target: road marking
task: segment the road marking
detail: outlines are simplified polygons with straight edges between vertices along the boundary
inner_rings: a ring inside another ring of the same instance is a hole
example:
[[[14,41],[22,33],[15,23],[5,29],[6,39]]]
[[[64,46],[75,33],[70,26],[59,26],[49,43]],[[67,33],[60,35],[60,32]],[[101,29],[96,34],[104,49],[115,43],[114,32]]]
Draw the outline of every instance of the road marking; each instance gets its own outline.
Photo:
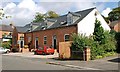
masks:
[[[81,69],[83,69],[87,70],[85,69],[90,70],[100,70],[102,69],[92,68],[86,67],[82,67],[74,65],[71,65],[67,64],[69,65],[63,64],[52,62],[46,62],[46,64],[50,64],[63,66],[68,67]]]

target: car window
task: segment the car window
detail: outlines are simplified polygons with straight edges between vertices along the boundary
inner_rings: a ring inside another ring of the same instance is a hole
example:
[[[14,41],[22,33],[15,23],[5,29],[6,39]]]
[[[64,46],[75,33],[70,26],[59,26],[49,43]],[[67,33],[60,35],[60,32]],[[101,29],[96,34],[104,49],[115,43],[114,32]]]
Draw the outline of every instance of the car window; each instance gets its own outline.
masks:
[[[39,47],[38,50],[43,50],[43,48],[41,47]]]
[[[0,48],[2,50],[5,48],[1,47]]]

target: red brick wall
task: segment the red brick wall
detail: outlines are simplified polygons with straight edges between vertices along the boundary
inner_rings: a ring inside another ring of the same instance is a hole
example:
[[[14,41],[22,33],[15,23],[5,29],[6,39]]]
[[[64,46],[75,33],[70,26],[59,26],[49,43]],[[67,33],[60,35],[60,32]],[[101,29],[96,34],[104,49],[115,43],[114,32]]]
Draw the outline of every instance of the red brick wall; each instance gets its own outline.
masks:
[[[24,38],[25,44],[26,46],[29,42],[28,41],[28,37],[31,37],[31,42],[32,40],[32,33],[24,33]]]
[[[117,23],[114,27],[114,29],[116,32],[120,32],[120,21],[119,19]]]
[[[118,28],[119,28],[117,23],[114,27],[114,29],[117,33],[118,32]]]
[[[70,27],[65,27],[53,29],[46,30],[33,32],[33,36],[32,43],[34,48],[35,46],[35,38],[38,37],[39,41],[38,39],[39,45],[39,46],[43,47],[44,45],[44,39],[43,41],[44,36],[47,36],[47,44],[45,45],[49,46],[52,45],[52,39],[53,35],[56,35],[57,39],[57,49],[59,46],[59,42],[64,42],[64,35],[67,34],[71,35],[73,33],[77,33],[77,27],[75,26],[68,26]],[[31,36],[32,38],[32,33],[25,33],[25,44],[28,44],[28,37]],[[71,41],[71,36],[70,39]]]

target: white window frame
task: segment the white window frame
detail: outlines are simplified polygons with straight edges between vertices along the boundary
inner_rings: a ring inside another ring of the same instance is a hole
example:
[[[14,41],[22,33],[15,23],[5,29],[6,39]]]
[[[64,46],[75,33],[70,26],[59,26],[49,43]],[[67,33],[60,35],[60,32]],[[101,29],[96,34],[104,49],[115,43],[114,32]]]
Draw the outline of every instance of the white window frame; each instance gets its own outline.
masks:
[[[48,36],[44,36],[43,39],[43,43],[45,46],[47,44],[47,37]],[[46,40],[45,39],[44,41],[44,38],[46,37]],[[46,43],[46,44],[45,45],[45,41],[46,41]]]

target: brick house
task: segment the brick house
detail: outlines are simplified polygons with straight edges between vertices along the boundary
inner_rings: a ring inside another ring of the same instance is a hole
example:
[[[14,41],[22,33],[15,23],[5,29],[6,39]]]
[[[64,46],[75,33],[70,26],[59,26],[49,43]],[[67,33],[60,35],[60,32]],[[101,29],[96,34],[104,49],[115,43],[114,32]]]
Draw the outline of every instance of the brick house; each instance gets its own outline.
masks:
[[[115,32],[120,32],[120,20],[116,20],[116,21],[111,22],[109,26],[110,26],[111,29],[117,31]]]
[[[30,25],[32,24],[28,24],[22,27],[18,26],[14,26],[12,37],[13,37],[12,40],[12,51],[14,49],[16,51],[21,51],[22,48],[24,48],[24,33],[28,31],[30,31],[31,26]],[[34,29],[37,25],[35,24],[33,24]]]
[[[8,25],[3,24],[1,25],[0,26],[0,40],[4,42],[5,41],[10,41],[8,40],[12,39],[13,26],[12,24]]]
[[[68,14],[61,16],[57,18],[50,19],[46,19],[45,21],[37,23],[40,25],[35,29],[24,33],[24,38],[25,44],[27,44],[31,42],[31,48],[35,48],[35,49],[39,47],[40,45],[40,47],[47,46],[52,46],[56,49],[58,49],[59,45],[59,42],[71,41],[72,39],[71,37],[72,33],[78,33],[83,34],[87,36],[92,35],[92,34],[94,31],[94,26],[96,25],[94,25],[96,18],[101,22],[101,26],[105,29],[103,30],[110,30],[110,28],[105,21],[101,15],[97,10],[96,8],[92,8],[88,9],[76,12],[68,12]]]

